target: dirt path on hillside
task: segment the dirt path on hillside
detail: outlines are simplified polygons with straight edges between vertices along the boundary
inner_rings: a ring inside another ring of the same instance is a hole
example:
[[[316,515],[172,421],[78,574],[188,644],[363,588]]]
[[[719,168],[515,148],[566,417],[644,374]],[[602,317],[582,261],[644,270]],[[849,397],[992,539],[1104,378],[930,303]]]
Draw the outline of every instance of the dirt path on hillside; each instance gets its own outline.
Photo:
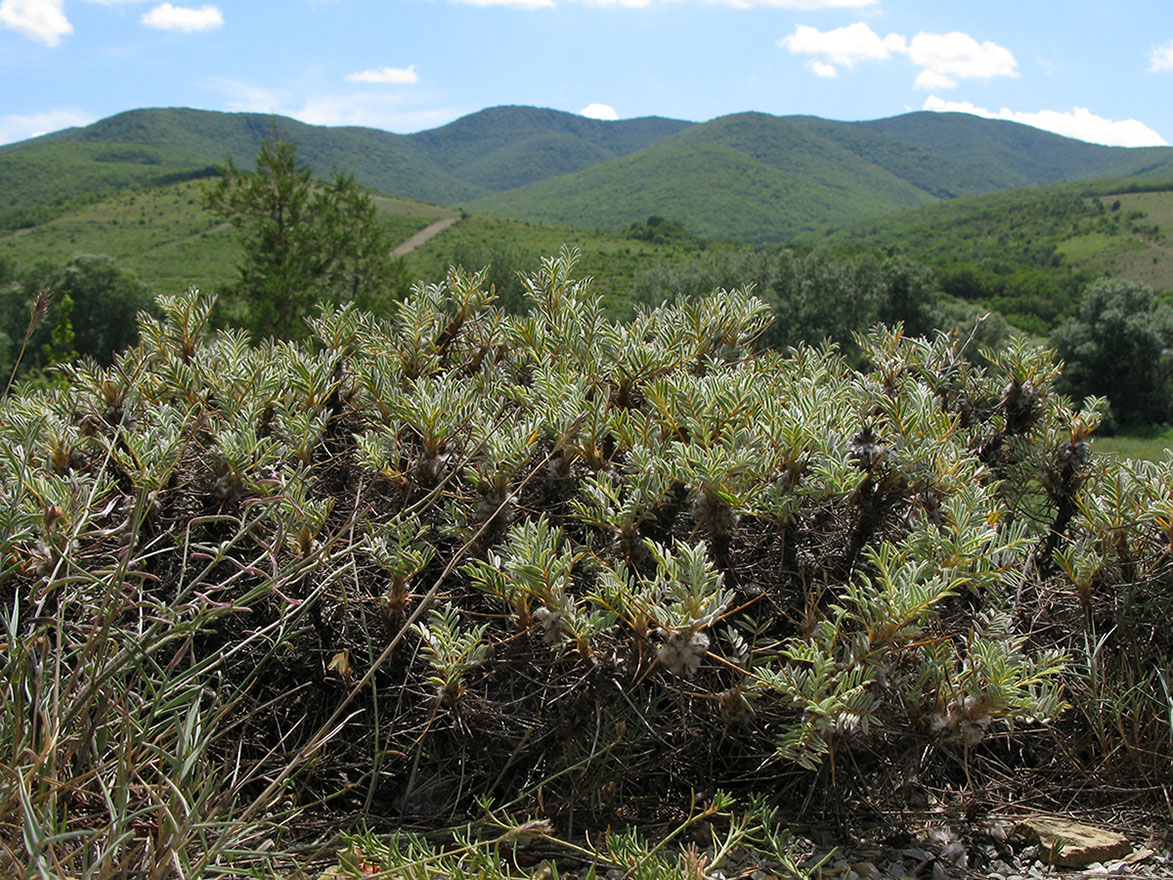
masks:
[[[424,244],[436,235],[453,225],[460,218],[457,216],[451,216],[438,221],[426,227],[395,248],[392,252],[393,257],[397,258],[407,254]]]

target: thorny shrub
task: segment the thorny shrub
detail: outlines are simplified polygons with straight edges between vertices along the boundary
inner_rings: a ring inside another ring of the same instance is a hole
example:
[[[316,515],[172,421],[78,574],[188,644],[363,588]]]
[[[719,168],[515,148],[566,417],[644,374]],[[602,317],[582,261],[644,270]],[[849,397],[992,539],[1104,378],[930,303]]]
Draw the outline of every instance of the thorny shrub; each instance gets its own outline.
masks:
[[[0,860],[80,876],[193,875],[311,815],[350,825],[407,816],[444,822],[484,797],[556,817],[583,814],[643,820],[715,788],[839,797],[840,803],[880,779],[891,792],[925,781],[974,785],[996,768],[1157,780],[1170,774],[1169,602],[1173,523],[1173,464],[1123,464],[1091,453],[1098,401],[1078,411],[1052,390],[1057,371],[1048,354],[1020,342],[974,366],[955,334],[915,339],[883,326],[857,340],[870,366],[853,370],[833,348],[759,349],[768,309],[740,290],[667,303],[613,324],[564,252],[526,281],[531,309],[517,318],[496,309],[480,275],[453,272],[444,284],[421,286],[385,320],[344,307],[314,319],[309,343],[250,342],[240,332],[209,330],[214,298],[196,291],[159,300],[162,319],[141,318],[141,342],[103,369],[89,362],[66,368],[69,390],[9,395],[0,412],[0,552],[2,557]]]

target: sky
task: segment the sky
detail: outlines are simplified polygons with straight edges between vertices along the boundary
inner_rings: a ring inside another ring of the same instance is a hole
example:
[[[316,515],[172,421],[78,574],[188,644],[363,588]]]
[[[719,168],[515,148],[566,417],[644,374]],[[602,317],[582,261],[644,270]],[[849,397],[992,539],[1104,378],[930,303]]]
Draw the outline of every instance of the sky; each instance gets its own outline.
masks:
[[[8,143],[146,106],[274,113],[321,125],[359,125],[405,133],[433,128],[486,107],[511,104],[545,107],[606,119],[660,116],[699,122],[742,111],[811,115],[847,121],[883,118],[917,110],[958,111],[1017,121],[1087,141],[1123,146],[1173,144],[1173,2],[1167,0],[581,0],[177,0],[0,0],[0,143]]]

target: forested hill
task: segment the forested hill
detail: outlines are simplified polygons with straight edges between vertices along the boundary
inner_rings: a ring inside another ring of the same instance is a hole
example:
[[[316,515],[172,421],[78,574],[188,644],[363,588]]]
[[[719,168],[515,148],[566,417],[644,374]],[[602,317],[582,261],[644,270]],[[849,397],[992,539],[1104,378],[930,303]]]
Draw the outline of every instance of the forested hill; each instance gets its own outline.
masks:
[[[85,126],[0,148],[0,229],[37,223],[79,198],[133,184],[147,184],[210,173],[228,157],[247,168],[264,138],[276,132],[298,144],[299,156],[321,174],[341,168],[375,191],[519,218],[616,231],[653,213],[673,218],[698,235],[754,241],[782,241],[809,230],[959,196],[1081,178],[1173,177],[1173,148],[1126,149],[1090,145],[1017,124],[957,114],[914,113],[873,122],[837,122],[811,117],[742,113],[698,123],[654,117],[604,122],[554,110],[528,107],[496,107],[475,113],[438,128],[405,136],[358,127],[329,128],[271,115],[175,109],[137,109]]]

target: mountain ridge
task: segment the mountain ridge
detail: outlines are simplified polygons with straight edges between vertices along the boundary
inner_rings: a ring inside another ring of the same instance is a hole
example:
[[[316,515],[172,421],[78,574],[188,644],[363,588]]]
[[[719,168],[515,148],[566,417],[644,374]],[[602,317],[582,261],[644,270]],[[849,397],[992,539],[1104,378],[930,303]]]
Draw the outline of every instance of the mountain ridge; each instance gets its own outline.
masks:
[[[430,130],[402,135],[371,128],[316,126],[276,115],[169,108],[130,110],[91,124],[0,147],[0,227],[12,228],[38,221],[74,200],[121,187],[210,174],[228,158],[248,169],[263,139],[274,133],[297,142],[299,157],[321,175],[341,169],[377,192],[516,218],[617,231],[654,213],[669,217],[704,237],[776,243],[821,228],[933,202],[1011,188],[1102,177],[1173,179],[1173,147],[1129,148],[1093,145],[1015,123],[960,114],[917,112],[872,121],[842,122],[803,115],[777,116],[748,110],[699,123],[653,116],[626,120],[596,120],[552,109],[511,105],[486,108]]]

